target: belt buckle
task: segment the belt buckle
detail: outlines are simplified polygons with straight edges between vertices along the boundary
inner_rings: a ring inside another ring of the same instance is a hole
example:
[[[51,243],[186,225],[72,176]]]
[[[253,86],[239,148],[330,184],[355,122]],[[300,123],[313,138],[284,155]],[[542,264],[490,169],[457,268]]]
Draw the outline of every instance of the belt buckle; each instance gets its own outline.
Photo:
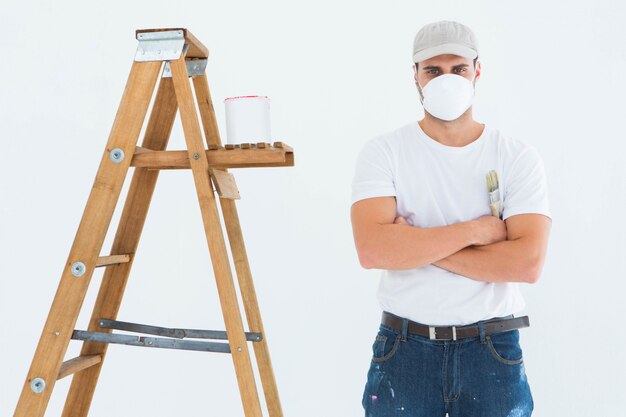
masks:
[[[451,339],[437,339],[436,334],[436,327],[434,326],[429,326],[429,339],[432,340],[449,340]],[[452,334],[453,336],[451,340],[456,340],[457,340],[456,331],[456,326],[449,326],[452,327]]]

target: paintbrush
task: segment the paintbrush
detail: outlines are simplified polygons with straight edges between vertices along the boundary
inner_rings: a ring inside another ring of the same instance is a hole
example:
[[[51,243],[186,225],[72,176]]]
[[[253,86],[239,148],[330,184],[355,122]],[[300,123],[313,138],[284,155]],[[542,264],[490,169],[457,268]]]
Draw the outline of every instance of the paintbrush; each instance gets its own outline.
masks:
[[[491,209],[493,215],[500,218],[500,212],[501,202],[499,188],[499,182],[497,173],[495,170],[491,170],[486,177],[487,185],[487,189],[489,197],[489,206]]]

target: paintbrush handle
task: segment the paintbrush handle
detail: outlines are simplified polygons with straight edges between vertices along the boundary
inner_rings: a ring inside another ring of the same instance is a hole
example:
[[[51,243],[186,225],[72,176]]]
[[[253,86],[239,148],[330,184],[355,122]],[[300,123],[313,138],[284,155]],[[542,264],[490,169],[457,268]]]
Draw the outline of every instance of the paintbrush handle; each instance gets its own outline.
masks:
[[[497,217],[500,217],[500,211],[501,203],[499,190],[497,187],[496,189],[488,193],[489,197],[489,207],[491,208],[492,214],[493,215]]]
[[[490,204],[489,206],[491,209],[492,215],[497,217],[501,217],[499,215],[499,209],[498,204],[493,203],[495,204]]]

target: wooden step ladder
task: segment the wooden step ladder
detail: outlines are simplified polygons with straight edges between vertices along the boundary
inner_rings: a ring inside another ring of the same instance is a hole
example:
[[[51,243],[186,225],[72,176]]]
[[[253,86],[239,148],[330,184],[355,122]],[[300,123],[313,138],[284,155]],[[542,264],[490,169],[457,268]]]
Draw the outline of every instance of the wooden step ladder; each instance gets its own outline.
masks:
[[[20,417],[38,417],[44,415],[56,381],[73,374],[62,417],[87,416],[109,343],[118,343],[138,346],[231,353],[246,417],[262,417],[262,412],[247,342],[252,342],[269,416],[279,417],[283,415],[235,202],[239,195],[234,178],[227,168],[294,166],[293,148],[279,142],[270,143],[260,142],[222,145],[205,72],[209,50],[186,29],[151,29],[135,31],[139,44],[118,111],[83,215],[14,414]],[[117,316],[160,169],[192,169],[226,330],[174,329],[117,321]],[[106,267],[87,331],[76,330],[75,326],[94,270],[99,267]],[[127,173],[131,166],[135,168],[110,255],[101,256],[100,252]],[[218,194],[249,329],[245,332],[213,186]],[[177,109],[180,113],[187,150],[166,151]],[[63,361],[71,339],[84,341],[79,357]],[[136,146],[156,85],[160,80],[141,147]],[[159,336],[155,337],[136,336],[113,333],[114,329]],[[227,342],[191,340],[185,338],[227,340]],[[197,104],[196,108],[189,79],[193,82]],[[208,148],[203,144],[203,130]]]

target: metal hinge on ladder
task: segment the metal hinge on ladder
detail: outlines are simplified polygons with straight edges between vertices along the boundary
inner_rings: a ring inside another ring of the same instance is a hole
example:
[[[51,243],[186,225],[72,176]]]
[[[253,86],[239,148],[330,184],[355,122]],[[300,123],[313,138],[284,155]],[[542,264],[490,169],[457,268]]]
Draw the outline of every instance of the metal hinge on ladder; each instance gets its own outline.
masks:
[[[185,40],[183,30],[172,30],[168,31],[142,32],[137,34],[137,39],[139,42],[135,57],[135,61],[141,62],[174,60],[178,59],[183,51]]]
[[[187,69],[188,75],[190,77],[196,76],[204,74],[207,66],[208,59],[199,59],[187,60],[185,61]],[[165,78],[172,78],[170,63],[168,60],[165,64],[162,77]]]

